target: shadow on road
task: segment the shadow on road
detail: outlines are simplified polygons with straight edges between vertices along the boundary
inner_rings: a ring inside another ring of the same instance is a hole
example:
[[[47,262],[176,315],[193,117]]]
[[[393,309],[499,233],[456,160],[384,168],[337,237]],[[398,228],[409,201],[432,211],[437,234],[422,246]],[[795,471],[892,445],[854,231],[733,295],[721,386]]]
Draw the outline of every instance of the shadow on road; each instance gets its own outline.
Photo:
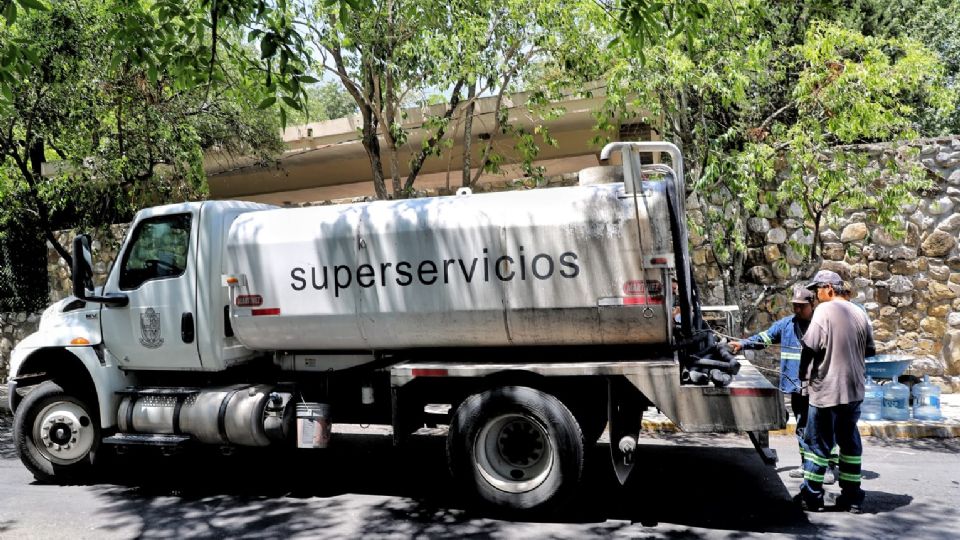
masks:
[[[171,457],[133,455],[118,457],[105,478],[111,485],[95,486],[119,530],[142,522],[142,534],[238,536],[267,530],[272,535],[421,535],[436,537],[490,536],[509,524],[471,510],[448,479],[442,437],[418,436],[403,450],[394,450],[385,436],[344,435],[335,440],[336,448],[278,457],[276,453],[244,452],[227,457],[199,452]],[[544,522],[574,524],[587,535],[603,536],[631,527],[662,523],[722,530],[815,534],[825,529],[813,526],[796,506],[774,470],[763,465],[752,449],[740,448],[643,444],[636,470],[626,486],[620,487],[609,470],[607,445],[592,449],[583,487],[563,514],[545,517]]]
[[[670,435],[642,440],[637,457],[637,467],[627,485],[620,487],[610,471],[607,445],[599,444],[589,452],[583,487],[563,514],[547,516],[542,523],[505,522],[470,509],[449,479],[444,460],[444,437],[416,435],[404,449],[395,450],[388,435],[337,434],[329,450],[277,452],[242,450],[226,457],[207,448],[170,457],[143,451],[110,458],[99,483],[88,488],[102,502],[100,510],[116,533],[146,536],[285,537],[301,535],[310,537],[376,535],[447,537],[490,536],[526,529],[527,536],[546,530],[553,536],[607,536],[614,534],[671,536],[677,527],[819,536],[843,532],[819,519],[814,523],[791,503],[791,494],[773,467],[764,466],[751,448],[732,446],[728,437]],[[937,518],[942,508],[915,503],[908,495],[869,491],[867,514],[884,514],[909,506],[908,520],[896,520],[903,533]],[[0,457],[15,458],[9,415],[0,412]],[[857,522],[858,537],[889,534],[890,520]],[[687,530],[681,536],[697,537],[698,530]],[[944,448],[942,442],[916,445]]]

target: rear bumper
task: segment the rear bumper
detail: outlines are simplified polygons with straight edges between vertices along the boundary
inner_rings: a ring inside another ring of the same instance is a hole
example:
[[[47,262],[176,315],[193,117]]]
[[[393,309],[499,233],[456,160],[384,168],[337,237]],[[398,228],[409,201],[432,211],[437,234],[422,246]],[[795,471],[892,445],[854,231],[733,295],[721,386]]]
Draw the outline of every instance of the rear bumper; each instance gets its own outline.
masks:
[[[741,370],[728,387],[686,385],[682,387],[675,382],[679,380],[679,363],[647,363],[645,373],[627,375],[627,379],[639,390],[682,431],[712,433],[766,431],[783,429],[786,425],[787,415],[782,393],[762,376],[758,370],[747,361],[741,359]]]

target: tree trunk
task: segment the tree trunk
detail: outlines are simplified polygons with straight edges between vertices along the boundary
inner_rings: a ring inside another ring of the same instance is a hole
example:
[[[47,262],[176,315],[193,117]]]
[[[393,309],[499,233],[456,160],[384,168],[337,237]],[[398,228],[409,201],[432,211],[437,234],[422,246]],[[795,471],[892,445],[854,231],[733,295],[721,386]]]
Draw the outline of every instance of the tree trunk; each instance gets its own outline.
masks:
[[[376,198],[380,200],[386,200],[388,196],[384,178],[378,134],[378,124],[376,119],[369,107],[361,106],[362,126],[363,124],[361,140],[371,166],[372,178],[375,190]]]
[[[14,155],[15,159],[28,186],[36,208],[41,229],[44,237],[71,268],[73,259],[69,251],[59,243],[53,233],[49,209],[39,194],[38,182],[42,177],[42,164],[44,160],[44,142],[42,138],[34,138],[33,134],[28,133],[26,139],[29,146],[28,154],[29,166],[26,162]]]
[[[425,160],[444,136],[445,128],[446,123],[441,123],[434,135],[422,146],[420,152],[410,161],[410,172],[404,185],[404,191],[409,191],[413,186],[414,182],[420,171]],[[460,78],[455,85],[452,91],[449,106],[443,117],[445,121],[449,121],[456,110],[461,99],[460,92],[465,80]]]
[[[388,145],[389,159],[392,182],[393,195],[395,199],[405,196],[401,185],[399,165],[399,156],[398,158],[399,149],[391,137],[391,141]]]
[[[471,164],[472,158],[471,153],[473,113],[475,109],[476,83],[470,85],[467,97],[469,104],[466,109],[465,114],[463,158],[463,163],[462,186],[468,188],[472,187],[471,174]]]

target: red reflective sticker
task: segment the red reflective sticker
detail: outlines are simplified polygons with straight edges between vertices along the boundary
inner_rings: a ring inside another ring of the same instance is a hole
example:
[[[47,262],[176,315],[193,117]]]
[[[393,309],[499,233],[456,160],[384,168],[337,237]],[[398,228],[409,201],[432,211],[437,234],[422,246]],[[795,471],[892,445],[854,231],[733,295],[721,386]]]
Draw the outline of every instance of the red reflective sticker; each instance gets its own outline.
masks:
[[[268,315],[280,315],[280,308],[265,308],[263,309],[254,309],[250,312],[253,316]]]
[[[633,305],[664,304],[662,282],[655,280],[630,280],[623,284],[623,292],[627,297],[623,299],[623,305]]]
[[[412,376],[417,377],[442,377],[448,375],[448,370],[444,369],[426,369],[416,368],[412,370]]]
[[[236,297],[235,304],[238,307],[256,307],[262,305],[263,301],[262,296],[258,294],[252,295],[239,295]]]
[[[656,280],[630,280],[623,284],[623,291],[626,296],[642,296],[647,295],[655,297],[663,294],[662,282]]]
[[[642,280],[633,280],[626,282],[623,286],[623,290],[624,294],[629,296],[636,295],[642,295],[646,293],[646,286]]]
[[[650,296],[636,296],[632,297],[628,297],[622,298],[622,305],[661,305],[664,303],[662,297],[658,298]]]
[[[775,396],[778,392],[778,388],[761,388],[739,387],[730,388],[730,396],[761,397]]]

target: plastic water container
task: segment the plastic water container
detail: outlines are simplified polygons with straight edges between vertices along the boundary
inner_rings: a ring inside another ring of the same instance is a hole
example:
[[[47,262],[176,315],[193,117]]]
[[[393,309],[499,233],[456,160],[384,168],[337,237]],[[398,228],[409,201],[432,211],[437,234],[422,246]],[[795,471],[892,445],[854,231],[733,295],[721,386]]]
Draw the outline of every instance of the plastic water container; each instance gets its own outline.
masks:
[[[882,406],[881,413],[883,419],[890,420],[909,420],[910,416],[909,402],[910,392],[907,386],[893,380],[890,384],[884,385],[883,389]]]
[[[924,375],[923,382],[913,386],[913,413],[914,419],[924,421],[937,420],[941,420],[940,399],[940,388],[934,384],[930,383],[928,375]]]
[[[883,387],[873,381],[872,377],[868,376],[865,383],[865,391],[864,398],[861,409],[861,419],[866,420],[880,420],[882,416]]]

